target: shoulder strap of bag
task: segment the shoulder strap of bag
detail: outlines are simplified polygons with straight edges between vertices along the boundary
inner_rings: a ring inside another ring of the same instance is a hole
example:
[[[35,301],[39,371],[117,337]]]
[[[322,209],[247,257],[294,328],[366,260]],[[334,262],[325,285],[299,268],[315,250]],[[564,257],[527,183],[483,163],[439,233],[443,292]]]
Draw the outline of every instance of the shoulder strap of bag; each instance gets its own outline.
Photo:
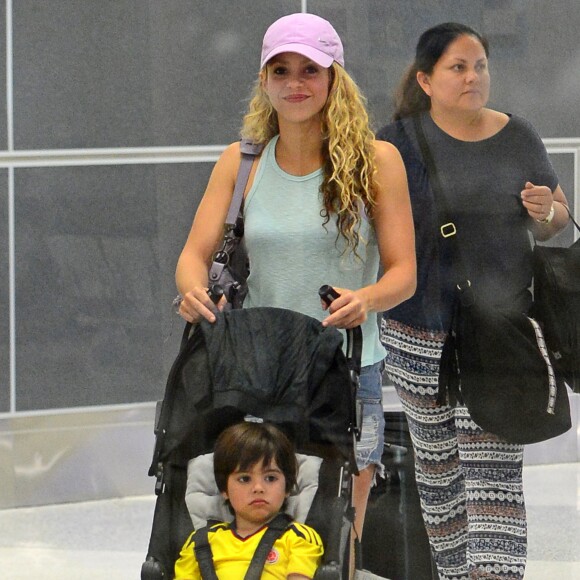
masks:
[[[210,286],[220,279],[223,269],[227,266],[230,256],[241,240],[244,230],[242,208],[244,191],[246,187],[255,157],[262,151],[263,146],[242,138],[240,144],[241,160],[231,201],[224,225],[224,235],[221,248],[214,254],[211,266],[208,273],[208,278]],[[186,329],[188,336],[190,329]]]
[[[576,220],[574,218],[569,207],[565,205],[566,206],[564,206],[567,211],[572,222],[576,229],[580,232],[580,226]]]
[[[567,212],[571,222],[578,232],[580,232],[580,226],[576,220],[575,219],[570,209],[567,205],[563,204],[561,204]],[[534,237],[534,246],[539,246],[539,245]],[[567,227],[568,223],[567,225],[564,227]]]
[[[458,299],[453,306],[453,311],[451,319],[451,327],[444,344],[440,362],[439,375],[439,389],[437,401],[440,405],[449,404],[454,406],[461,397],[459,389],[459,377],[456,354],[456,338],[455,327],[457,320],[458,301],[465,305],[473,303],[474,299],[470,281],[461,257],[457,235],[457,228],[450,218],[451,214],[445,196],[443,192],[434,160],[425,135],[420,115],[416,115],[412,118],[424,163],[427,169],[429,181],[434,198],[439,221],[439,232],[449,248],[453,249],[454,267],[457,279]]]
[[[449,247],[454,249],[454,258],[457,262],[456,267],[456,274],[458,277],[458,286],[461,291],[470,286],[470,284],[466,269],[462,261],[457,238],[457,229],[455,224],[452,220],[447,200],[444,194],[432,153],[425,135],[422,122],[420,115],[413,116],[413,122],[424,163],[427,169],[430,184],[434,197],[439,220],[439,231],[441,236],[447,243]]]
[[[231,202],[226,219],[226,226],[230,225],[235,227],[237,219],[240,217],[240,211],[242,204],[244,191],[247,184],[253,163],[255,157],[260,154],[263,148],[261,144],[256,144],[247,139],[242,139],[240,143],[241,161]]]
[[[285,531],[289,528],[292,522],[292,518],[286,514],[280,513],[268,524],[268,528],[262,537],[257,547],[245,576],[243,580],[260,580],[266,560],[276,540],[282,536]]]

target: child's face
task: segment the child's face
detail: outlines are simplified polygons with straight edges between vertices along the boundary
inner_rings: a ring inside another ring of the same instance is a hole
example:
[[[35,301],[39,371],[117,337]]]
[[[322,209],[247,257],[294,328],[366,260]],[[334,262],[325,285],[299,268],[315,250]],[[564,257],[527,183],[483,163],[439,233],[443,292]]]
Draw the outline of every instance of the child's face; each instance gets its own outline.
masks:
[[[245,471],[237,470],[230,474],[227,481],[227,491],[221,494],[229,500],[236,516],[236,524],[238,533],[252,533],[260,528],[280,511],[286,497],[287,498],[285,477],[274,460],[265,467],[260,460]]]

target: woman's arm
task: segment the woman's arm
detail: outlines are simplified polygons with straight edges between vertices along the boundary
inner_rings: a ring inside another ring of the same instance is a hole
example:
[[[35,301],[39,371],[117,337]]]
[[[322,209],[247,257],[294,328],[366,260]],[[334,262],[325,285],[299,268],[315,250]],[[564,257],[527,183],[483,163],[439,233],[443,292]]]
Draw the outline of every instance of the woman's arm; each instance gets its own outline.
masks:
[[[530,230],[537,241],[544,241],[553,237],[567,225],[569,220],[569,215],[566,209],[568,205],[566,198],[559,184],[553,192],[546,186],[535,185],[530,182],[527,182],[524,189],[521,193],[523,204],[532,220],[530,220]],[[543,220],[547,218],[551,215],[551,207],[554,211],[549,223],[545,223],[537,220]]]
[[[340,288],[335,288],[341,296],[333,301],[329,309],[331,315],[322,322],[326,326],[336,326],[340,328],[351,328],[364,322],[370,312],[380,312],[391,309],[414,294],[416,287],[416,262],[414,228],[405,167],[399,152],[391,143],[375,141],[377,171],[376,178],[378,188],[374,213],[374,222],[381,260],[384,273],[376,283],[354,291]]]
[[[177,263],[176,272],[176,282],[178,290],[183,298],[179,308],[179,314],[190,322],[197,322],[203,318],[215,322],[215,307],[207,294],[208,273],[213,255],[223,238],[224,224],[232,196],[240,160],[239,141],[228,146],[218,160],[212,172],[205,192],[198,208],[188,237]],[[225,297],[218,304],[218,309],[223,309]]]

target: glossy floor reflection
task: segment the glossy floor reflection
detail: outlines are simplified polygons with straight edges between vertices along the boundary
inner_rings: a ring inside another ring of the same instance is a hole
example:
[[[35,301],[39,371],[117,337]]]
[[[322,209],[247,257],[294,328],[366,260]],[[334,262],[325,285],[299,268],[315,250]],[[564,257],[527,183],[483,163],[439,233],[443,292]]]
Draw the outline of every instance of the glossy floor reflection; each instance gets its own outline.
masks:
[[[136,497],[103,501],[7,510],[0,510],[0,577],[4,580],[22,580],[32,578],[46,580],[138,580],[140,567],[146,551],[150,532],[154,502],[154,497]],[[580,463],[543,466],[530,466],[525,468],[525,483],[529,520],[529,562],[525,580],[575,580],[580,578]],[[410,578],[406,580],[425,580],[417,578]]]

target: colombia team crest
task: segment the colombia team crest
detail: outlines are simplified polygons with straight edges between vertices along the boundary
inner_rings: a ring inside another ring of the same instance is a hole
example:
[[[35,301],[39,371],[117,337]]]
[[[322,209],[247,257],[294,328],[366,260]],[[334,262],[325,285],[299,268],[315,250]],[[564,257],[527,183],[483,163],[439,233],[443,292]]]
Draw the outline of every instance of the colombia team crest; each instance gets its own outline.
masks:
[[[266,559],[266,563],[269,564],[275,564],[279,559],[279,554],[277,550],[273,548],[274,549],[271,549]]]

